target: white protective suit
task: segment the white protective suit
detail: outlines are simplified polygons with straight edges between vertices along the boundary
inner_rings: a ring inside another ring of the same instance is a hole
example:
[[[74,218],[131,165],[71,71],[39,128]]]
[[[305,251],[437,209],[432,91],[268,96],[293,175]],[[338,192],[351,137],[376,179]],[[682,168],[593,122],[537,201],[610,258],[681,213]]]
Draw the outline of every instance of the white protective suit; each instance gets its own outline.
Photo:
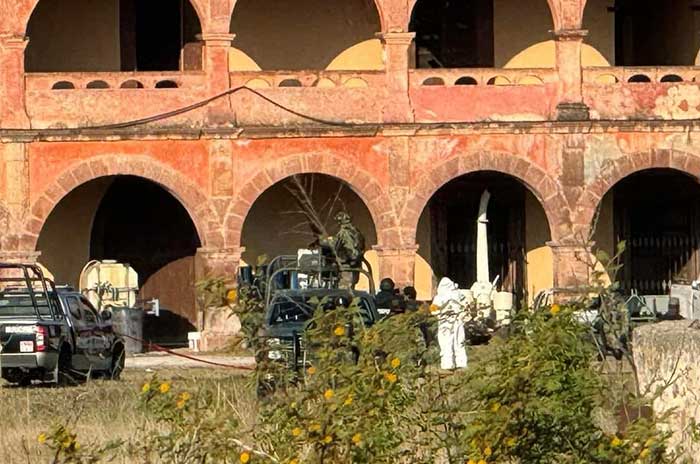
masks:
[[[438,338],[441,354],[441,369],[466,368],[468,359],[465,344],[464,318],[467,309],[462,300],[457,284],[445,277],[440,280],[437,292],[432,304],[438,307],[436,314],[438,318]]]

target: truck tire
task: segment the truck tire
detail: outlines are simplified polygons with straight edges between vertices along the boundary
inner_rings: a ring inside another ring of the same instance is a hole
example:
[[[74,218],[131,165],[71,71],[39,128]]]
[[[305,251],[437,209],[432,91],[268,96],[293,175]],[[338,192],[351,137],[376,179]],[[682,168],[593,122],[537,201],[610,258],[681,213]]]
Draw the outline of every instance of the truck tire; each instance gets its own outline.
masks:
[[[125,366],[125,353],[123,345],[119,344],[113,348],[111,359],[111,366],[108,375],[111,380],[118,380]]]

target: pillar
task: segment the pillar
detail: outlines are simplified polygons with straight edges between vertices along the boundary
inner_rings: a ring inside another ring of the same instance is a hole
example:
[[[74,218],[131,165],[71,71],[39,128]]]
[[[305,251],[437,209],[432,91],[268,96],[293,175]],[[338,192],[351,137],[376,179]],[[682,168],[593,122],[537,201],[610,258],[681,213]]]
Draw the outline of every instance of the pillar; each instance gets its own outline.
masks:
[[[375,277],[381,279],[388,277],[392,278],[396,284],[397,288],[414,285],[415,275],[414,277],[416,258],[418,249],[418,245],[405,246],[399,247],[386,247],[378,245],[373,247],[377,253],[379,265],[378,273]]]
[[[13,35],[0,35],[0,83],[0,128],[29,128],[29,118],[26,111],[25,100],[24,54],[28,41],[25,37]]]
[[[203,68],[207,76],[208,88],[211,97],[230,89],[229,66],[228,56],[235,34],[225,33],[206,33],[197,37],[204,43],[203,52]],[[234,117],[230,102],[230,98],[224,97],[210,103],[207,107],[209,123],[216,125],[224,125],[233,124]]]
[[[377,35],[383,43],[386,79],[386,95],[383,116],[384,122],[395,123],[413,122],[413,115],[409,95],[409,52],[416,33],[398,32],[385,32]]]
[[[584,102],[582,88],[582,72],[581,53],[583,41],[589,31],[581,29],[561,30],[555,32],[556,54],[556,62],[559,80],[559,103],[557,107],[557,119],[565,121],[575,121],[588,120],[590,116],[589,109]]]
[[[589,284],[592,263],[591,260],[591,244],[581,244],[561,241],[563,242],[550,242],[546,244],[552,249],[554,270],[553,275],[553,284],[555,292],[560,298],[564,299],[585,293]]]
[[[221,277],[233,284],[236,280],[238,269],[242,254],[245,250],[244,246],[234,249],[203,248],[197,249],[195,268],[195,277],[199,280],[210,277],[215,278]]]

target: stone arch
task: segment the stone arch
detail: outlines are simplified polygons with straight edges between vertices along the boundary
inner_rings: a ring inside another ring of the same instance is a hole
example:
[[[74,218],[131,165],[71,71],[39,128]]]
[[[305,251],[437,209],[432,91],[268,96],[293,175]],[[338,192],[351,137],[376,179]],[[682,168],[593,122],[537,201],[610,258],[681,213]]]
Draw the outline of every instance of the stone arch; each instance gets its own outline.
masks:
[[[11,0],[7,3],[13,4],[16,15],[7,14],[8,18],[14,18],[15,27],[11,29],[18,34],[26,35],[28,25],[34,11],[41,0]],[[208,26],[207,15],[206,0],[188,0],[197,14],[201,25],[202,31],[206,31]],[[0,5],[4,5],[4,2],[0,2]]]
[[[324,174],[345,182],[364,203],[369,211],[376,230],[378,243],[383,246],[392,241],[391,232],[397,230],[397,220],[389,196],[378,181],[370,174],[358,168],[351,162],[336,155],[322,154],[306,154],[292,156],[269,163],[250,178],[248,182],[241,187],[227,214],[224,225],[225,243],[227,248],[237,249],[241,247],[243,224],[254,203],[269,188],[288,177],[298,174]]]
[[[700,156],[676,150],[666,149],[656,149],[651,151],[630,155],[626,155],[604,163],[597,178],[587,186],[577,203],[576,213],[574,219],[574,223],[577,228],[584,231],[590,228],[597,212],[598,206],[605,195],[620,181],[633,174],[650,169],[664,168],[671,169],[692,176],[700,176]]]
[[[462,155],[452,158],[415,177],[419,178],[402,219],[403,235],[412,239],[406,243],[415,243],[418,224],[422,213],[435,193],[443,186],[455,179],[464,175],[481,171],[491,171],[512,176],[524,184],[540,203],[544,210],[548,221],[552,240],[556,241],[566,234],[568,229],[568,202],[562,193],[560,184],[544,170],[528,159],[505,153],[500,154],[482,152]]]
[[[196,228],[202,247],[220,247],[222,244],[221,233],[210,225],[217,222],[211,219],[216,213],[209,203],[205,194],[182,174],[169,167],[147,156],[134,156],[106,155],[92,158],[74,164],[55,177],[31,205],[29,217],[25,223],[26,239],[31,249],[35,249],[42,227],[52,211],[67,194],[76,188],[90,181],[103,177],[126,175],[138,177],[154,182],[163,188],[181,203],[189,215]]]

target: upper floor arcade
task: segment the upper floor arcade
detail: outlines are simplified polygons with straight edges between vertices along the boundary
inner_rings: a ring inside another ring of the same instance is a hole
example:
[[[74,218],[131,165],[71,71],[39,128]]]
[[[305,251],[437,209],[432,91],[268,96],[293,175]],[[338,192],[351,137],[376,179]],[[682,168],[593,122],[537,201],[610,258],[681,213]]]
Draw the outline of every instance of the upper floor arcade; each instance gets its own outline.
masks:
[[[197,127],[214,124],[274,126],[310,122],[297,113],[312,116],[311,122],[388,123],[416,122],[547,121],[564,117],[584,119],[694,119],[700,111],[700,93],[696,81],[699,74],[700,25],[696,0],[337,0],[299,0],[284,2],[273,0],[60,0],[14,0],[0,0],[0,125],[4,128],[44,128],[105,126],[168,113],[160,125]],[[238,87],[250,88],[177,114],[170,113]],[[571,116],[565,113],[570,105],[584,110]]]

